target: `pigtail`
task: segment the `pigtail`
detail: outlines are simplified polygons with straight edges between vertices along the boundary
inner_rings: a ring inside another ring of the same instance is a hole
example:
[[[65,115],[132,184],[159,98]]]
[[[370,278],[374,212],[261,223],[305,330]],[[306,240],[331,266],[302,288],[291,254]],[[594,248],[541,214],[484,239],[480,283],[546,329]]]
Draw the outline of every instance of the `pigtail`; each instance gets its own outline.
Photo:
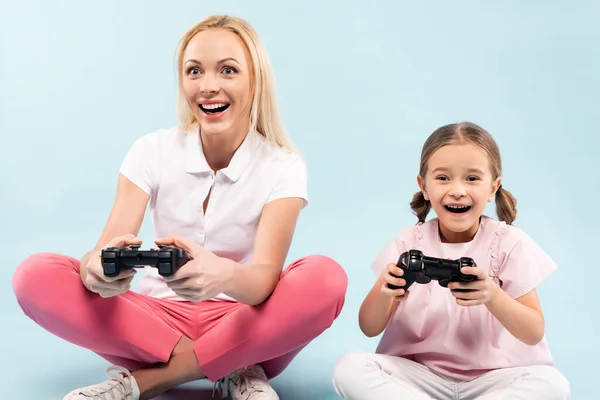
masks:
[[[411,208],[413,212],[418,218],[419,222],[424,223],[426,218],[428,214],[431,209],[431,205],[429,201],[426,200],[421,190],[420,192],[415,193],[411,202],[410,203]]]
[[[516,209],[517,202],[514,196],[508,191],[502,188],[501,184],[495,195],[496,208],[496,212],[498,217],[501,221],[505,221],[509,225],[513,223],[516,218],[517,214],[517,207]]]

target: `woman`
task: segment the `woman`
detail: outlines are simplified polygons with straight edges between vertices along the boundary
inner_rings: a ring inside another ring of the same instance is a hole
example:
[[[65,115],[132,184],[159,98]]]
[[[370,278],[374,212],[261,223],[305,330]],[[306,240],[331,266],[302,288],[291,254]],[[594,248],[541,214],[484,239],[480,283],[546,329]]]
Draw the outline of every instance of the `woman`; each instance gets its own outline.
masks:
[[[143,135],[133,144],[121,166],[114,205],[98,244],[79,261],[64,255],[43,253],[30,256],[17,268],[13,280],[14,291],[24,313],[46,330],[74,344],[90,349],[115,365],[108,369],[108,381],[71,391],[64,399],[150,399],[175,386],[205,377],[219,385],[221,394],[236,399],[278,399],[268,380],[281,373],[302,348],[328,328],[342,311],[347,285],[347,276],[338,263],[324,256],[310,256],[294,261],[282,272],[299,213],[307,203],[307,174],[305,165],[284,134],[277,110],[273,78],[267,55],[256,32],[242,19],[215,15],[192,27],[182,38],[178,52],[179,102],[180,126]],[[129,289],[136,270],[123,270],[115,279],[104,275],[100,257],[102,248],[142,245],[137,236],[149,203],[158,244],[183,248],[192,259],[169,277],[161,277],[153,267],[141,280],[139,294]]]

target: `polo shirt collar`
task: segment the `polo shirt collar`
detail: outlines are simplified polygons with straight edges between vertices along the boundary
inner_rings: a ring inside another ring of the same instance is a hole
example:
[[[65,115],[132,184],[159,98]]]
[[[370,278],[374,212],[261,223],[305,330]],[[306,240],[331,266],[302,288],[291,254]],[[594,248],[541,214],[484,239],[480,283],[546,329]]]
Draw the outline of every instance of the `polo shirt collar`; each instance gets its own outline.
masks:
[[[250,131],[246,136],[244,140],[234,154],[228,166],[220,171],[229,179],[234,182],[237,181],[251,161],[254,151],[260,142],[261,137],[260,134],[254,131]],[[200,134],[196,131],[188,133],[186,140],[186,150],[185,154],[186,172],[193,173],[213,173],[206,160],[202,147]]]

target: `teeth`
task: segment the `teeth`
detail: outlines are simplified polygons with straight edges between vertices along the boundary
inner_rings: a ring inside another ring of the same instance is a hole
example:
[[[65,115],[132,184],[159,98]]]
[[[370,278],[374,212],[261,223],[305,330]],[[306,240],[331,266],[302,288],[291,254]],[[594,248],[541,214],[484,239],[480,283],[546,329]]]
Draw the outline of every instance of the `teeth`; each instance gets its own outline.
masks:
[[[455,209],[459,209],[469,207],[467,206],[451,205],[446,206],[449,208]]]
[[[204,104],[203,103],[202,108],[207,109],[214,109],[226,106],[228,104],[224,103],[216,103],[214,104]]]

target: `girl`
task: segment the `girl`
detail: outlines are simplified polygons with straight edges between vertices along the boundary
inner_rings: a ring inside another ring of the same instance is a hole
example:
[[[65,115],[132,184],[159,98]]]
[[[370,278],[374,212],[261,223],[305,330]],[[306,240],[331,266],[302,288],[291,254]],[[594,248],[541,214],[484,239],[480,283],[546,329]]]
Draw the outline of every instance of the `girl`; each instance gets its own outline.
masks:
[[[428,138],[422,151],[420,170],[417,180],[420,189],[410,204],[419,222],[399,233],[382,251],[371,266],[379,277],[362,304],[359,314],[360,329],[370,338],[385,331],[375,353],[349,353],[336,362],[333,381],[336,391],[341,397],[352,400],[409,399],[463,399],[496,400],[525,399],[564,400],[569,398],[569,383],[555,367],[544,336],[544,319],[535,288],[556,269],[555,263],[525,232],[511,225],[516,217],[516,200],[501,184],[502,168],[499,150],[490,134],[477,125],[465,122],[441,127]],[[451,283],[446,289],[433,280],[427,284],[413,283],[407,291],[388,288],[405,285],[402,270],[396,266],[399,256],[410,249],[420,250],[426,256],[456,259],[467,256],[474,259],[476,267],[463,267],[463,273],[475,275],[477,280],[467,283]],[[483,215],[485,205],[495,199],[499,221]],[[426,222],[426,218],[432,208],[437,217]]]
[[[332,324],[343,307],[347,282],[346,274],[339,264],[325,256],[302,257],[283,269],[300,211],[308,203],[306,166],[286,136],[278,115],[273,78],[266,53],[255,30],[242,19],[216,15],[198,23],[183,36],[178,54],[179,100],[180,125],[146,134],[135,142],[122,163],[113,208],[96,246],[79,260],[65,255],[41,253],[28,257],[14,273],[13,286],[18,301],[25,314],[49,332],[95,353],[114,364],[106,381],[76,389],[65,396],[64,400],[134,400],[151,398],[186,382],[206,378],[217,383],[223,395],[236,400],[275,400],[279,398],[268,381],[282,372],[303,348]],[[128,290],[136,270],[126,270],[115,278],[105,277],[100,260],[101,249],[142,243],[137,237],[148,204],[152,215],[157,244],[173,245],[184,249],[193,258],[172,276],[165,279],[152,268],[141,280],[139,293]]]

